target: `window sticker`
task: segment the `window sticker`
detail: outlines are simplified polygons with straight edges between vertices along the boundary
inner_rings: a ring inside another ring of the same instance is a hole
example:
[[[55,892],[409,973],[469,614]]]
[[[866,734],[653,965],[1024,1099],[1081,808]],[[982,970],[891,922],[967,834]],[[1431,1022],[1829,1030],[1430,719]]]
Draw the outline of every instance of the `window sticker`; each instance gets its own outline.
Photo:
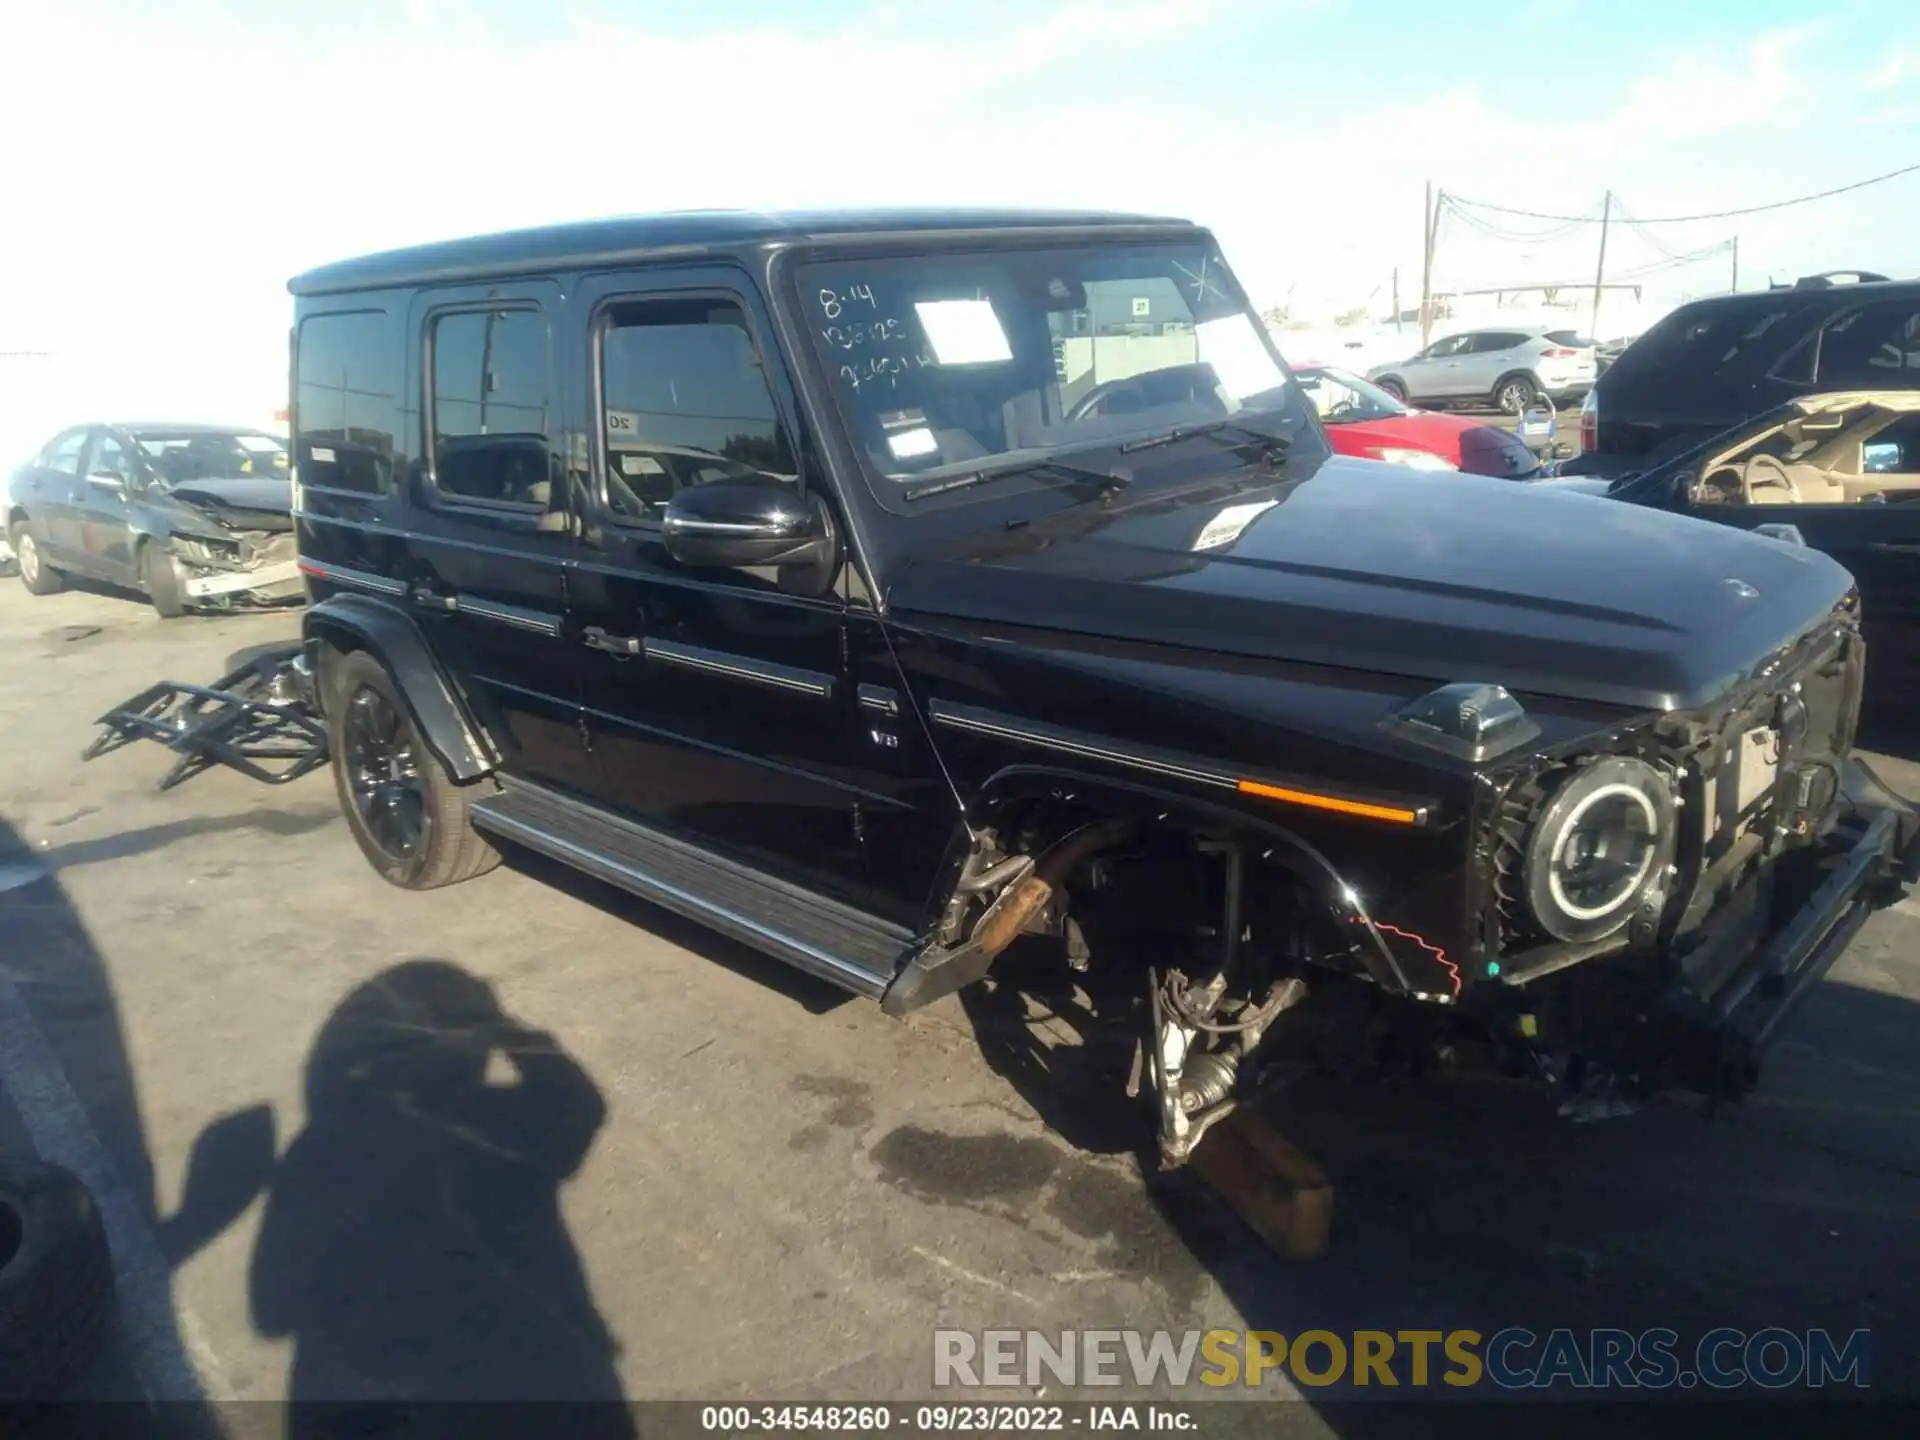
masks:
[[[931,429],[922,427],[888,435],[887,440],[888,447],[895,458],[904,459],[917,458],[936,453],[939,449],[938,442]]]
[[[991,302],[986,300],[916,301],[915,308],[938,365],[968,365],[1006,362],[1013,358],[1008,338],[995,313]]]

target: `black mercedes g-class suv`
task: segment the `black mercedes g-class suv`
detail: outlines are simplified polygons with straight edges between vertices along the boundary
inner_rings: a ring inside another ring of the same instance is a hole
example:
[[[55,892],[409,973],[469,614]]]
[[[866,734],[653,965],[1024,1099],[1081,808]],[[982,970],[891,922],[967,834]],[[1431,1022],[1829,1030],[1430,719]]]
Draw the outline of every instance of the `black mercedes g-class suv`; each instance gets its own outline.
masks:
[[[1207,231],[1176,219],[1065,213],[892,213],[824,215],[689,214],[596,222],[416,248],[332,265],[297,277],[292,398],[300,565],[311,584],[303,670],[325,716],[340,798],[360,847],[389,881],[418,889],[478,876],[505,840],[557,858],[902,1012],[977,980],[1023,934],[1071,966],[1128,976],[1165,1158],[1177,1163],[1233,1102],[1268,1028],[1340,991],[1419,1022],[1394,1033],[1474,1033],[1550,1077],[1618,1090],[1677,1084],[1737,1093],[1784,1007],[1827,969],[1872,905],[1895,895],[1914,820],[1849,761],[1863,662],[1850,576],[1827,556],[1686,518],[1468,476],[1444,487],[1410,470],[1336,457]]]

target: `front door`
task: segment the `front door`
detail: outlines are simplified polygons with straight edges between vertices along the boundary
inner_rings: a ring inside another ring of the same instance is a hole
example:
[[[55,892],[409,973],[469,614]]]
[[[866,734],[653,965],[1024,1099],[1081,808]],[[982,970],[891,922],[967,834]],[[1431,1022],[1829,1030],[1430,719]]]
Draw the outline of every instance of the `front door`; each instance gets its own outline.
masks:
[[[578,553],[565,459],[571,437],[564,419],[564,391],[554,338],[562,315],[561,292],[551,281],[438,289],[414,295],[408,321],[421,427],[419,458],[407,467],[409,600],[454,673],[471,686],[489,728],[502,746],[504,771],[575,792],[592,788],[582,725],[577,657],[567,637],[566,563]]]
[[[859,835],[862,792],[848,764],[856,710],[845,662],[845,605],[840,591],[763,568],[689,569],[667,553],[661,525],[667,503],[682,489],[726,479],[772,478],[796,487],[820,482],[795,459],[796,406],[757,294],[741,272],[717,266],[656,275],[590,278],[575,289],[572,334],[584,337],[577,359],[588,400],[579,413],[591,436],[579,455],[592,512],[571,593],[585,642],[585,707],[602,798],[631,817],[846,903],[864,905],[868,888]]]
[[[135,577],[127,512],[139,475],[137,459],[111,431],[96,430],[82,468],[82,484],[76,489],[76,504],[82,545],[89,569],[103,579],[131,584]]]
[[[1415,363],[1408,366],[1406,375],[1410,399],[1445,398],[1459,393],[1458,373],[1461,353],[1471,340],[1471,336],[1455,336],[1440,341],[1429,347]]]

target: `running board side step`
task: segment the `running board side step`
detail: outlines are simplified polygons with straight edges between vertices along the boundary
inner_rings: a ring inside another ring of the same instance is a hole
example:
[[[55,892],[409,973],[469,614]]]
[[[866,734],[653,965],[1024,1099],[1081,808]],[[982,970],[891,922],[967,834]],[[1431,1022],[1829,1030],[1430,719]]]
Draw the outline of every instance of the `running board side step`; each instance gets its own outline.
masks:
[[[870,999],[878,999],[915,943],[911,932],[668,835],[541,786],[502,779],[502,790],[472,804],[474,825],[702,924],[822,979]]]

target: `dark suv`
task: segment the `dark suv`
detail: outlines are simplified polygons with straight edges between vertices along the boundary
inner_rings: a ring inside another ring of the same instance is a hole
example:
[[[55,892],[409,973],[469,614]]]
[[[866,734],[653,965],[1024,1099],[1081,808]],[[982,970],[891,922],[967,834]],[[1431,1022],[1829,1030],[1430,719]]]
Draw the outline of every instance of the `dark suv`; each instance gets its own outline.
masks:
[[[425,889],[487,871],[502,840],[543,852],[903,1013],[982,977],[1015,939],[1134,998],[1163,1155],[1176,1162],[1231,1105],[1269,1026],[1389,1006],[1423,1042],[1462,1033],[1586,1091],[1680,1083],[1736,1092],[1785,1005],[1827,968],[1872,905],[1890,899],[1913,820],[1849,761],[1862,663],[1850,577],[1833,561],[1716,525],[1470,476],[1474,503],[1412,471],[1336,457],[1207,231],[1177,220],[1051,212],[762,216],[732,213],[608,221],[437,245],[336,264],[298,277],[292,397],[300,564],[311,585],[304,664],[326,718],[340,798],[361,849],[392,883]]]
[[[1584,403],[1581,426],[1582,455],[1560,467],[1562,474],[1611,478],[1662,463],[1733,426],[1808,394],[1920,387],[1920,280],[1835,284],[1821,275],[1787,287],[1707,298],[1680,306],[1622,352],[1601,376]]]

